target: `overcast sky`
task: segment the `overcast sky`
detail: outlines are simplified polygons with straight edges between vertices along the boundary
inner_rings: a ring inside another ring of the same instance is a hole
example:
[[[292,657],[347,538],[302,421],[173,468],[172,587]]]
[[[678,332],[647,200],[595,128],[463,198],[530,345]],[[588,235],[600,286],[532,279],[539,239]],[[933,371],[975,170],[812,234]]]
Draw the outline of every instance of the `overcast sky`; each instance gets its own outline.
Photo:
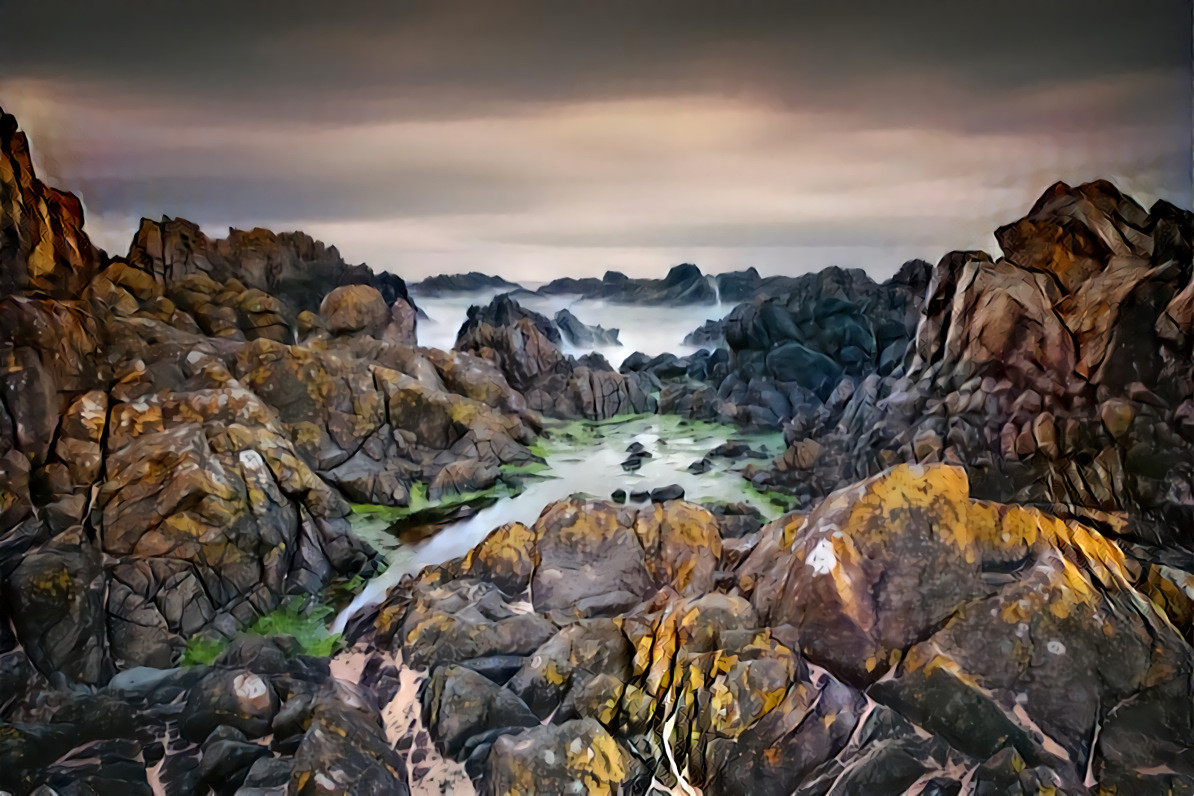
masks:
[[[339,247],[344,256],[417,279],[432,273],[481,270],[528,281],[617,270],[659,276],[672,264],[690,260],[709,272],[755,266],[765,273],[798,273],[832,264],[862,266],[883,277],[912,255],[934,260],[953,248],[994,248],[993,227],[1018,218],[1050,183],[1108,177],[1149,205],[1157,196],[1191,206],[1191,20],[1189,0],[1092,0],[777,2],[702,0],[503,0],[392,2],[384,10],[350,2],[79,2],[13,0],[0,9],[0,101],[30,135],[43,179],[82,195],[92,237],[112,253],[124,253],[140,216],[184,216],[219,237],[231,226],[301,229]]]

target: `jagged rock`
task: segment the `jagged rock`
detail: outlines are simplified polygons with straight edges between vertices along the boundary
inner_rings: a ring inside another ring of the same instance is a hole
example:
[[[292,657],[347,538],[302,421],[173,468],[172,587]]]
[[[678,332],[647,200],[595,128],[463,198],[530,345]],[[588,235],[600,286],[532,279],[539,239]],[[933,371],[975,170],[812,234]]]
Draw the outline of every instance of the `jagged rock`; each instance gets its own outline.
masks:
[[[562,334],[562,338],[572,345],[578,347],[589,347],[603,345],[621,345],[618,339],[619,330],[615,329],[607,330],[600,326],[589,326],[580,321],[567,309],[562,309],[555,314],[554,321]]]
[[[1148,215],[1145,210],[1105,181],[1096,181],[1072,189],[1063,183],[1052,185],[1034,205],[1025,218],[996,230],[995,236],[1008,259],[1020,267],[1051,273],[1064,289],[1072,292],[1101,271],[1113,256],[1149,256],[1152,246],[1143,232],[1148,223]]]
[[[9,296],[20,292],[60,299],[70,299],[79,296],[89,281],[100,269],[101,257],[83,230],[83,212],[81,203],[74,195],[47,187],[35,176],[26,136],[18,130],[16,118],[0,110],[0,198],[0,294]]]
[[[310,724],[294,756],[293,770],[285,792],[299,794],[344,793],[356,791],[408,795],[405,766],[383,732],[377,706],[369,694],[362,689],[338,680],[332,680],[323,686],[315,700]]]
[[[533,652],[518,672],[514,674],[507,686],[526,703],[539,719],[545,719],[563,702],[573,682],[573,674],[578,676],[577,686],[585,684],[583,678],[605,674],[623,681],[630,677],[631,648],[615,622],[607,619],[586,619],[566,627]]]
[[[448,664],[467,655],[519,656],[523,665],[502,687],[480,675],[441,667],[442,677],[463,677],[476,687],[453,740],[468,762],[482,789],[497,789],[513,775],[542,786],[551,771],[524,768],[556,745],[538,726],[520,733],[482,717],[505,689],[561,729],[585,719],[646,761],[674,788],[676,771],[707,793],[818,793],[836,780],[857,789],[902,790],[921,780],[952,788],[966,778],[994,785],[1010,775],[1026,787],[1080,790],[1088,769],[1129,788],[1184,787],[1191,779],[1181,754],[1192,716],[1186,695],[1194,661],[1190,646],[1140,590],[1142,572],[1116,545],[1090,526],[1030,509],[971,499],[963,472],[938,465],[897,468],[831,496],[809,515],[790,515],[761,530],[736,568],[737,591],[714,592],[716,570],[729,559],[704,512],[680,502],[636,510],[573,500],[549,506],[534,527],[509,526],[494,533],[457,567],[424,574],[403,624],[405,643],[421,665]],[[534,648],[496,626],[516,619],[508,599],[483,587],[499,580],[506,595],[521,595],[528,586],[534,606],[565,626]],[[466,632],[457,626],[478,608],[485,618]],[[584,604],[599,605],[603,618],[584,618]],[[1090,747],[1097,725],[1111,735]],[[433,592],[444,595],[431,614],[426,607]]]
[[[443,745],[448,755],[458,757],[466,750],[470,739],[478,735],[496,730],[537,726],[541,723],[521,699],[509,690],[494,683],[482,675],[462,666],[450,665],[436,668],[424,697],[429,727]]]
[[[346,264],[335,247],[328,246],[300,232],[278,233],[259,228],[247,231],[232,229],[227,239],[211,240],[195,224],[186,220],[163,217],[159,222],[143,218],[126,257],[128,264],[153,276],[156,281],[169,289],[189,277],[199,275],[217,283],[236,280],[242,291],[251,287],[278,298],[288,307],[288,318],[304,310],[314,311],[332,288],[344,285],[368,285],[380,291],[387,305],[400,298],[411,304],[404,282],[394,274],[375,274],[367,266]]]
[[[565,383],[563,393],[555,403],[556,413],[564,417],[581,417],[593,420],[607,419],[619,415],[647,412],[654,409],[654,400],[645,392],[637,379],[616,372],[577,367]]]
[[[277,427],[270,429],[269,411],[256,398],[240,389],[179,397],[163,403],[138,407],[123,404],[115,410],[108,444],[118,449],[107,457],[107,477],[95,498],[102,515],[101,546],[115,561],[107,603],[116,629],[112,639],[113,655],[127,665],[167,660],[182,636],[188,636],[214,623],[247,621],[255,611],[269,611],[288,590],[324,583],[334,573],[360,571],[371,552],[349,535],[346,504],[301,461]],[[178,422],[192,416],[206,423]],[[159,592],[156,583],[169,586]]]
[[[429,584],[417,591],[414,601],[401,619],[400,629],[405,658],[414,666],[425,667],[430,664],[451,663],[498,654],[528,655],[555,632],[556,628],[551,622],[536,614],[516,612],[500,591],[488,583],[463,581],[440,586]]]
[[[414,347],[417,343],[417,326],[418,314],[412,305],[402,298],[397,298],[390,307],[390,321],[383,333],[383,338],[404,345]]]
[[[525,394],[531,408],[561,417],[601,420],[618,415],[652,410],[656,403],[646,394],[636,377],[615,372],[604,363],[596,367],[571,360],[558,350],[559,330],[547,318],[523,309],[506,295],[496,297],[487,307],[473,307],[457,338],[456,349],[483,357],[493,362],[513,388]]]
[[[529,318],[523,318],[510,325],[493,326],[487,323],[480,323],[476,326],[463,331],[457,340],[456,349],[480,355],[493,360],[514,388],[525,393],[538,384],[541,378],[556,375],[566,375],[570,370],[567,360],[559,351],[548,336]]]
[[[466,320],[458,332],[456,345],[457,349],[468,350],[462,341],[468,339],[470,334],[485,326],[497,328],[521,325],[521,321],[529,321],[534,328],[552,344],[558,346],[562,341],[559,328],[543,315],[524,308],[511,298],[509,294],[501,294],[493,298],[489,304],[484,306],[474,305],[469,308]]]
[[[104,620],[104,581],[101,556],[79,526],[60,534],[34,550],[26,552],[4,583],[4,596],[11,608],[15,629],[31,660],[46,677],[60,671],[75,681],[92,684],[104,683],[114,671],[107,655]]]
[[[1147,211],[1105,183],[1052,187],[1024,218],[997,231],[1004,257],[955,252],[932,267],[915,260],[881,286],[855,270],[763,279],[754,271],[709,277],[687,263],[660,279],[559,280],[545,288],[632,302],[746,301],[704,329],[718,351],[629,358],[618,373],[599,355],[572,359],[559,352],[560,326],[505,297],[471,312],[452,353],[416,349],[416,308],[399,277],[345,264],[336,251],[299,233],[235,232],[218,242],[185,220],[143,221],[126,258],[109,259],[87,242],[78,201],[38,183],[12,117],[0,116],[0,683],[0,787],[17,792],[179,791],[406,792],[406,763],[424,773],[434,748],[417,721],[418,668],[430,669],[428,728],[486,791],[588,789],[722,793],[1038,791],[1190,791],[1193,582],[1186,548],[1194,505],[1194,285],[1189,267],[1194,216],[1161,201]],[[351,623],[353,647],[333,664],[302,655],[297,641],[236,638],[213,666],[170,668],[188,638],[233,636],[289,593],[316,593],[335,578],[371,571],[372,553],[350,534],[345,499],[403,505],[418,481],[436,496],[491,485],[501,464],[530,461],[536,412],[596,419],[653,409],[659,404],[695,416],[783,431],[788,450],[768,467],[744,471],[757,487],[787,489],[804,508],[765,526],[744,507],[703,508],[635,490],[630,507],[574,499],[550,505],[533,525],[502,526],[466,556],[402,579],[375,614]]]
[[[780,471],[795,470],[808,470],[813,468],[821,455],[822,447],[815,439],[803,439],[793,441],[777,461],[776,466]],[[937,448],[941,447],[938,439]]]

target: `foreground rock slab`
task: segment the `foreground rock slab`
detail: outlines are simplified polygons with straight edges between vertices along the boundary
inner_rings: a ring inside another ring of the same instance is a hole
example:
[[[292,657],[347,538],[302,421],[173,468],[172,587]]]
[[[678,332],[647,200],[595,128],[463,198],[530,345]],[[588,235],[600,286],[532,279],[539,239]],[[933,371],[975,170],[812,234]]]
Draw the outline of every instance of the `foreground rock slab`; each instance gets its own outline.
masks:
[[[402,659],[431,673],[434,685],[423,696],[433,738],[466,766],[481,793],[519,793],[542,786],[565,792],[648,792],[651,788],[721,793],[899,792],[929,784],[949,790],[963,785],[1081,793],[1093,786],[1125,792],[1182,792],[1194,787],[1193,650],[1162,604],[1148,597],[1147,572],[1096,526],[1033,509],[972,499],[966,472],[956,466],[900,466],[832,494],[808,514],[790,514],[735,542],[730,556],[715,516],[681,500],[635,509],[604,502],[569,500],[548,506],[535,524],[499,527],[467,556],[430,569],[396,587],[359,636],[380,662]]]

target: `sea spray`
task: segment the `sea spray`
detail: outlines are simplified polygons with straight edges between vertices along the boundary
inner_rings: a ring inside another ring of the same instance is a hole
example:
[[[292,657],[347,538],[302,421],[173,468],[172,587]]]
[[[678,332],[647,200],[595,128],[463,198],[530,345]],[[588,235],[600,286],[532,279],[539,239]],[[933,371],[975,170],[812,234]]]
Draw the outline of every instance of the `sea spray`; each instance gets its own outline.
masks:
[[[684,356],[697,352],[699,347],[683,343],[686,336],[711,318],[720,319],[725,313],[718,294],[718,304],[690,304],[678,306],[622,304],[567,295],[541,296],[529,293],[517,293],[512,297],[522,306],[551,318],[561,309],[569,309],[583,324],[619,330],[620,346],[607,345],[580,347],[563,344],[560,349],[566,354],[578,357],[594,351],[600,353],[616,368],[632,353],[640,351],[652,357],[666,353]],[[419,321],[417,331],[419,345],[447,350],[454,346],[457,334],[470,306],[488,304],[496,293],[489,291],[424,297],[416,299],[428,317]]]

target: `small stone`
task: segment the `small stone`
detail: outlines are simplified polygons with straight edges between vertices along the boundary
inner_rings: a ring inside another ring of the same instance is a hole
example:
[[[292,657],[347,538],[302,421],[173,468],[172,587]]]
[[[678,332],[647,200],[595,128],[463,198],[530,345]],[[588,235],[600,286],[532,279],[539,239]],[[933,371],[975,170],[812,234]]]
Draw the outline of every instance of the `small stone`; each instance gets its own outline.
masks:
[[[1103,423],[1109,434],[1116,439],[1122,439],[1130,429],[1135,413],[1133,407],[1128,401],[1121,399],[1112,399],[1103,403],[1100,409],[1100,415]]]
[[[683,488],[677,484],[673,484],[658,488],[651,491],[650,497],[653,502],[665,502],[671,500],[676,500],[683,499],[685,492]]]

